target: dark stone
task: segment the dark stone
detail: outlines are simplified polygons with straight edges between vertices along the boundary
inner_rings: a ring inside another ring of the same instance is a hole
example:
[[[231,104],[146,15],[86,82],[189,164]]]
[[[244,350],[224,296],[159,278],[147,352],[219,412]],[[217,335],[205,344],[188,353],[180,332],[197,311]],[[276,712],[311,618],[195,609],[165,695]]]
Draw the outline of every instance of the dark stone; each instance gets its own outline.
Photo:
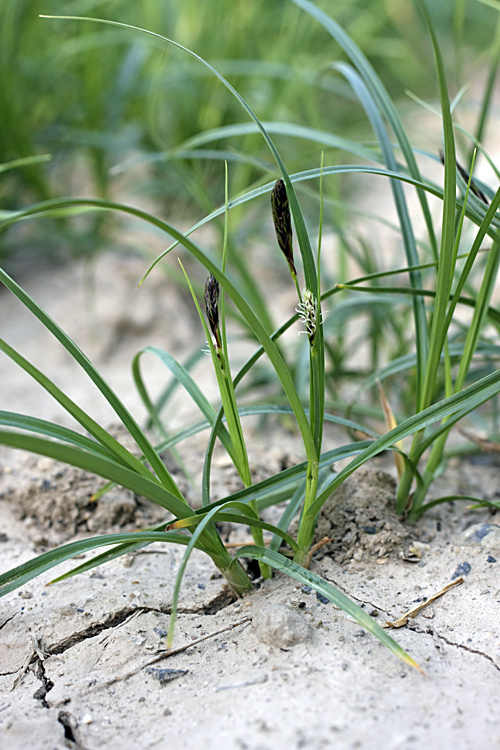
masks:
[[[377,532],[377,528],[374,526],[363,526],[362,529],[365,533],[372,535],[375,535]]]
[[[179,677],[183,676],[189,672],[189,670],[183,670],[167,668],[156,668],[150,667],[146,668],[146,672],[150,674],[155,677],[159,681],[162,686],[175,679]]]
[[[159,627],[154,627],[153,630],[160,638],[165,637],[167,634],[167,630],[164,629]]]
[[[463,576],[467,576],[471,571],[471,566],[468,562],[464,561],[458,565],[456,569],[451,578],[452,581],[458,578]]]
[[[493,525],[485,523],[475,530],[471,538],[477,541],[481,541],[485,537],[493,530]]]
[[[496,557],[495,559],[492,555],[488,555],[487,560],[485,560],[489,563],[495,563],[496,561]]]
[[[330,601],[327,597],[323,595],[318,592],[316,592],[316,597],[321,603],[326,604],[330,603]]]

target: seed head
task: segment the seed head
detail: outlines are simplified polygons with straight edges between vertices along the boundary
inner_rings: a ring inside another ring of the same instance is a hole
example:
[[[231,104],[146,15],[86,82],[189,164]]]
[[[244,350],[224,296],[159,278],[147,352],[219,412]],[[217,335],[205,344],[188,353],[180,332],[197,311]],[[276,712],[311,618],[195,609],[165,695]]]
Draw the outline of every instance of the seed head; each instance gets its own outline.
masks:
[[[296,309],[300,319],[303,323],[311,345],[313,343],[316,331],[317,319],[317,302],[312,292],[308,289],[304,288],[301,295],[302,300]]]
[[[285,185],[282,179],[278,179],[274,186],[271,197],[272,215],[278,243],[288,263],[293,278],[296,278],[296,270],[293,258],[292,233],[291,217],[287,193]]]
[[[216,348],[220,350],[222,348],[221,345],[219,333],[219,316],[218,309],[219,283],[211,273],[205,283],[205,289],[204,298],[207,318],[211,332],[215,340]]]

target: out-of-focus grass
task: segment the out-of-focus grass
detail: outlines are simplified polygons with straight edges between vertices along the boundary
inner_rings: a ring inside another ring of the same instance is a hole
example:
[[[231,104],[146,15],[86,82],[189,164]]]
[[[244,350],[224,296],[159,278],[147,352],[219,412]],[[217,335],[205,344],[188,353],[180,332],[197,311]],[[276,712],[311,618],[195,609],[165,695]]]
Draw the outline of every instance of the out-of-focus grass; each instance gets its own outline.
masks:
[[[161,201],[169,214],[194,201],[206,212],[224,200],[220,158],[233,158],[231,185],[236,193],[260,178],[268,158],[257,134],[219,140],[194,154],[155,160],[146,171],[131,166],[123,172],[115,169],[133,157],[174,150],[192,136],[242,119],[234,101],[195,61],[121,29],[68,22],[55,24],[38,16],[51,13],[108,17],[174,38],[214,64],[265,119],[303,124],[344,134],[354,127],[359,135],[367,132],[349,87],[331,68],[332,48],[327,33],[290,2],[215,0],[168,0],[164,2],[116,0],[111,4],[90,0],[74,0],[62,4],[53,0],[2,0],[0,10],[0,163],[47,153],[53,154],[50,164],[31,164],[10,173],[0,184],[0,209],[13,211],[30,201],[63,194],[122,198],[123,187]],[[337,0],[335,16],[373,62],[392,95],[398,100],[406,88],[418,90],[421,95],[431,88],[433,77],[432,60],[422,53],[413,5],[389,0],[378,3]],[[468,36],[480,50],[489,40],[491,24],[484,22],[494,11],[476,2],[455,3],[450,0],[438,4],[434,17],[443,44],[451,51],[454,43],[460,60],[464,54],[462,30],[467,23]],[[65,245],[84,253],[98,248],[103,239],[101,217],[84,222],[79,228],[50,224],[51,247],[59,234]],[[294,170],[319,160],[320,146],[286,138],[279,147]],[[0,252],[33,244],[33,236],[18,231],[2,242]],[[330,10],[326,0],[318,5]]]

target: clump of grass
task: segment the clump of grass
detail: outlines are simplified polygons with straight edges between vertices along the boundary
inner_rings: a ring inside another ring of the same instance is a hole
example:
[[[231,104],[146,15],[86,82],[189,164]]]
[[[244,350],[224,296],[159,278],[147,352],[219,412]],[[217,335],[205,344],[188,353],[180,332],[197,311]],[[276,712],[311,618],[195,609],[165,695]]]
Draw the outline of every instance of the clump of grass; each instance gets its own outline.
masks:
[[[138,354],[133,363],[134,378],[155,425],[161,426],[159,411],[150,401],[138,362],[146,350],[159,358],[196,402],[204,421],[154,446],[117,396],[71,339],[2,269],[0,281],[20,300],[73,357],[100,390],[135,441],[143,460],[130,453],[9,344],[0,340],[0,349],[36,380],[76,419],[90,437],[26,415],[0,412],[0,444],[39,453],[82,468],[117,483],[163,506],[173,517],[154,527],[136,533],[103,536],[71,543],[43,555],[0,576],[0,594],[7,593],[70,557],[104,546],[113,547],[72,570],[72,575],[156,541],[179,544],[187,548],[176,581],[169,637],[171,641],[182,576],[193,548],[201,549],[211,558],[238,596],[250,590],[251,584],[238,560],[243,557],[258,559],[264,577],[273,569],[283,571],[328,597],[407,663],[418,666],[371,618],[340,592],[307,569],[317,516],[324,503],[342,482],[369,459],[386,450],[398,451],[404,458],[396,509],[415,519],[426,509],[425,494],[436,472],[449,429],[465,415],[500,392],[500,370],[465,385],[487,316],[499,325],[489,303],[498,261],[496,213],[500,200],[499,190],[488,207],[471,190],[471,178],[460,198],[455,197],[457,181],[453,123],[440,50],[423,1],[416,2],[428,26],[435,54],[443,116],[445,179],[443,189],[422,178],[413,151],[393,103],[370,63],[339,25],[308,0],[292,0],[315,19],[339,42],[350,62],[337,65],[363,105],[378,140],[377,150],[344,141],[350,151],[377,159],[382,166],[326,166],[290,175],[266,127],[230,83],[201,57],[172,41],[148,31],[139,30],[190,55],[225,86],[250,118],[253,130],[261,134],[277,166],[278,178],[230,202],[227,191],[224,205],[201,222],[225,214],[222,255],[216,260],[168,222],[148,212],[105,199],[59,199],[38,204],[12,214],[3,221],[4,228],[31,217],[55,217],[84,209],[125,213],[165,232],[177,243],[205,268],[208,276],[204,292],[205,314],[190,280],[186,278],[203,325],[220,392],[219,411],[210,404],[185,367],[159,348],[149,347]],[[412,415],[396,424],[388,400],[385,405],[390,427],[386,434],[329,451],[322,451],[325,420],[371,435],[371,429],[325,411],[326,365],[325,323],[321,303],[348,290],[398,298],[403,293],[411,298],[415,347],[414,356],[393,365],[393,371],[415,370],[415,407]],[[314,252],[295,188],[298,183],[350,172],[364,172],[390,179],[407,266],[387,272],[374,272],[351,282],[322,289],[321,264],[322,188],[320,192],[319,244]],[[284,255],[297,296],[297,308],[273,333],[264,307],[255,309],[226,271],[230,210],[264,194],[272,195],[272,212],[279,246]],[[302,440],[305,462],[253,485],[241,419],[247,414],[277,411],[275,403],[242,408],[237,397],[238,385],[265,354],[286,399],[278,409],[293,416]],[[210,429],[202,486],[202,508],[193,512],[160,458],[159,451],[204,428]],[[305,329],[309,393],[303,398],[278,343],[283,333],[300,318]],[[244,489],[216,502],[210,500],[211,455],[219,438],[243,481]],[[231,373],[225,321],[227,300],[259,346],[237,374]],[[415,185],[426,224],[432,260],[425,265],[421,260],[401,182]],[[254,541],[230,557],[216,532],[215,521],[229,521],[250,526]],[[475,261],[486,235],[495,243],[489,253],[483,280],[475,298],[462,296]],[[465,341],[448,341],[457,304],[468,304],[474,309],[472,325]],[[461,272],[457,261],[464,220],[478,227]],[[261,509],[284,500],[289,501],[278,524],[272,525],[260,520]],[[443,211],[439,226],[433,223],[427,202],[427,193],[442,199]],[[380,287],[381,277],[407,272],[409,287]],[[429,266],[435,269],[435,290],[423,286],[422,271]],[[398,164],[386,124],[391,126],[405,165]],[[350,456],[355,456],[341,472],[332,475],[332,464]],[[406,456],[400,441],[412,436],[413,445]],[[292,224],[300,255],[300,265],[293,253]],[[270,549],[263,544],[263,530],[273,533]],[[462,359],[456,377],[452,377],[453,356]],[[299,515],[297,537],[289,533],[291,522]],[[330,135],[311,131],[308,137],[325,141]],[[430,448],[425,471],[420,474],[419,463]],[[440,377],[445,383],[444,399],[438,396]],[[163,258],[164,252],[151,264],[144,279]],[[115,27],[128,29],[127,25],[108,21]]]

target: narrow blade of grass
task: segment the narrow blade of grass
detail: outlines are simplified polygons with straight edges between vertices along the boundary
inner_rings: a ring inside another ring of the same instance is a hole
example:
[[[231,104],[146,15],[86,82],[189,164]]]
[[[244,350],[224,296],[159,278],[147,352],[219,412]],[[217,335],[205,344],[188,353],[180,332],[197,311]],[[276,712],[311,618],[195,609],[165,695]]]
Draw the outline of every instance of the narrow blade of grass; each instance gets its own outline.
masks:
[[[170,542],[185,545],[189,542],[189,537],[175,532],[168,532],[148,531],[107,535],[80,540],[59,547],[43,554],[0,575],[0,596],[4,596],[45,572],[69,559],[101,547],[114,545],[134,543],[150,544],[154,542]]]

